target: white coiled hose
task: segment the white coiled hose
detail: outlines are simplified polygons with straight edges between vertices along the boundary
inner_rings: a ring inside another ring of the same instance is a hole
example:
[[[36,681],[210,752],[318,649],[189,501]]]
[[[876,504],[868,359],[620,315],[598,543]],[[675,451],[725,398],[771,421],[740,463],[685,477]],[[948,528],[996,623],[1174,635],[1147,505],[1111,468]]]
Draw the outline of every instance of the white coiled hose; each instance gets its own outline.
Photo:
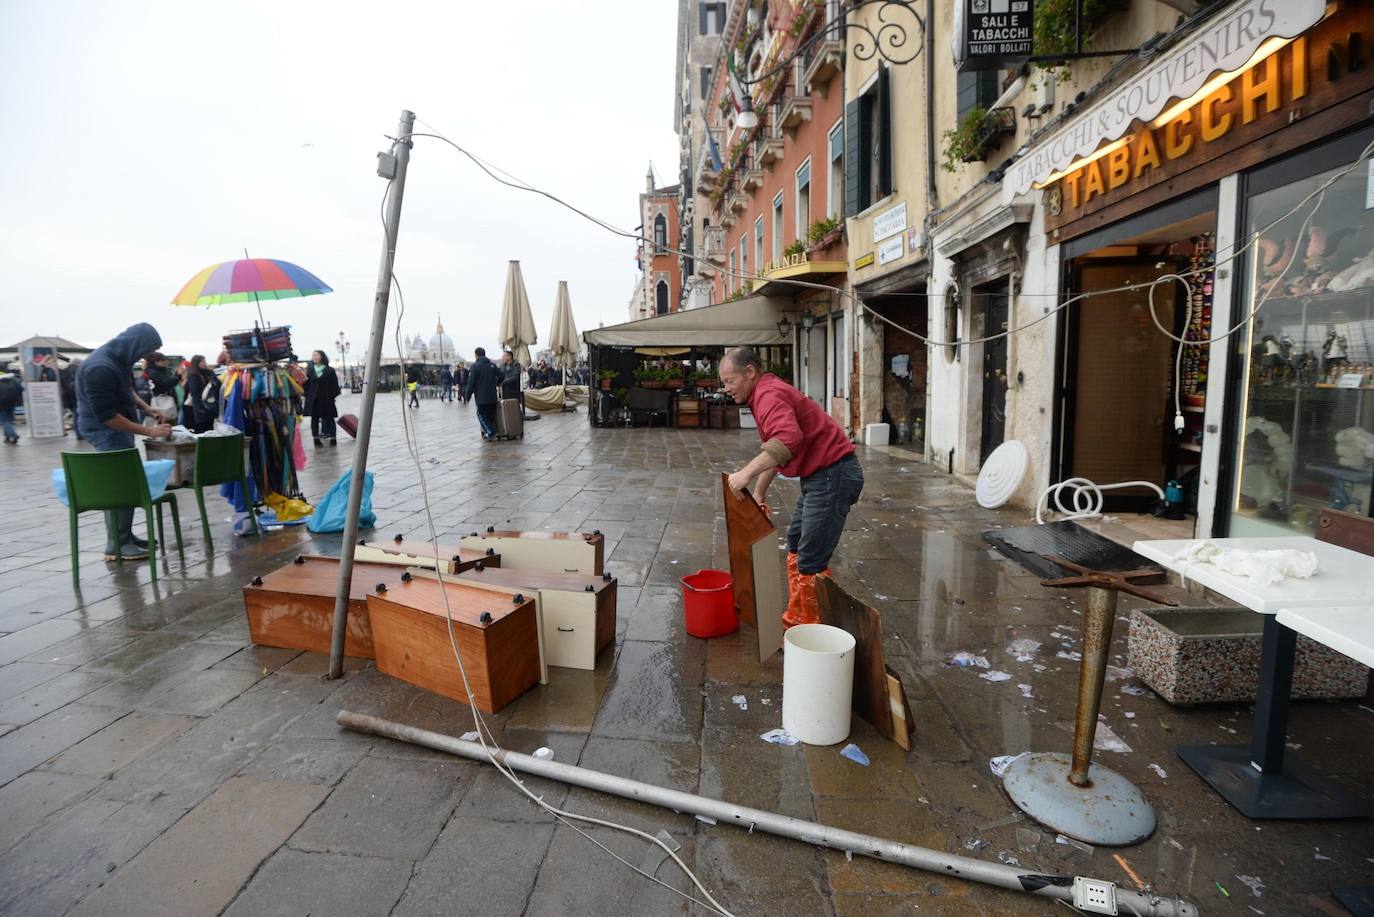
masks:
[[[1103,491],[1134,487],[1145,487],[1154,490],[1161,501],[1165,499],[1164,490],[1151,481],[1133,481],[1102,485],[1097,484],[1083,477],[1074,477],[1052,485],[1041,494],[1036,505],[1036,524],[1044,524],[1043,513],[1049,506],[1049,499],[1053,497],[1056,511],[1063,515],[1059,521],[1069,521],[1101,517],[1104,500]],[[1065,506],[1062,497],[1063,488],[1075,488],[1070,506]]]

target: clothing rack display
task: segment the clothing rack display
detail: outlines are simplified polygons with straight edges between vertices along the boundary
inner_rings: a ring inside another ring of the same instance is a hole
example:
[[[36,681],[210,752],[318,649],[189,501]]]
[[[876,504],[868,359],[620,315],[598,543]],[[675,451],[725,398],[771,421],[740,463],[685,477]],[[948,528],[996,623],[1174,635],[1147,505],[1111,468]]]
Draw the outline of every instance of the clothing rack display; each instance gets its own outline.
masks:
[[[224,484],[220,492],[241,512],[247,512],[250,504],[264,504],[273,493],[290,498],[300,497],[293,454],[293,439],[296,435],[303,389],[282,364],[274,363],[231,364],[223,379],[224,422],[243,431],[250,441],[248,476],[253,495],[243,495],[239,484]]]

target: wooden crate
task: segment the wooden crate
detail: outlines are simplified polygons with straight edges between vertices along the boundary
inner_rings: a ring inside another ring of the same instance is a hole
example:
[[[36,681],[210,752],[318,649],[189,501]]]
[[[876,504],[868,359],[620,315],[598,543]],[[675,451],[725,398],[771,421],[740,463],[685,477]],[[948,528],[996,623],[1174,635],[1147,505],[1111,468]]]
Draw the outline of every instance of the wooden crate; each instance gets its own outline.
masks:
[[[577,574],[552,573],[524,570],[486,568],[480,571],[475,569],[459,574],[458,581],[503,591],[508,594],[535,595],[539,601],[545,658],[549,665],[593,670],[597,654],[614,641],[616,626],[617,581],[607,575],[594,577]]]
[[[540,676],[537,623],[533,596],[520,603],[498,600],[494,592],[417,576],[379,593],[370,593],[367,598],[379,671],[467,704],[462,677],[453,653],[445,617],[446,606],[477,708],[493,714],[538,682]]]
[[[413,566],[433,568],[435,564],[435,547],[428,539],[406,537],[398,534],[382,536],[372,539],[361,539],[354,549],[355,560],[409,567]],[[442,572],[451,575],[478,565],[500,567],[502,559],[490,545],[477,549],[441,544],[437,552],[444,568]]]
[[[460,538],[460,548],[483,552],[490,550],[501,556],[501,568],[557,573],[576,573],[600,577],[604,572],[604,538],[599,531],[591,533],[572,533],[529,531],[497,531],[491,526],[484,532],[475,532]]]
[[[330,653],[339,562],[337,558],[303,555],[294,562],[260,577],[242,588],[252,643],[322,653]],[[346,621],[345,655],[361,658],[375,658],[373,635],[366,604],[366,594],[380,583],[391,585],[398,582],[403,569],[394,566],[355,562]]]

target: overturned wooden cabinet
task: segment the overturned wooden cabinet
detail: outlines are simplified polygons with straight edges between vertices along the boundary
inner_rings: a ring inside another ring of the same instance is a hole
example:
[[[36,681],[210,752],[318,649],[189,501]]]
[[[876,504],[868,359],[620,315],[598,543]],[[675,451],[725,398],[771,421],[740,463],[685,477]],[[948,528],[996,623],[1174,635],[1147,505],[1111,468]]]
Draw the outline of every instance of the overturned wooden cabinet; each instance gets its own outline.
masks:
[[[339,564],[339,559],[312,555],[302,555],[289,564],[255,579],[242,589],[251,639],[254,644],[323,653],[330,653]],[[395,566],[354,562],[347,616],[344,652],[348,657],[375,658],[374,641],[365,596],[380,583],[391,584],[398,582],[402,569]]]
[[[364,539],[354,546],[355,561],[411,567],[435,568],[437,552],[439,566],[443,573],[452,575],[471,568],[480,563],[486,566],[501,567],[501,558],[490,545],[479,549],[440,544],[436,553],[435,545],[426,538],[410,538],[398,534],[371,539]]]
[[[600,576],[507,569],[475,568],[458,575],[458,582],[472,584],[513,594],[533,595],[539,603],[545,657],[548,665],[593,670],[597,655],[615,640],[617,584],[615,579],[606,574]]]
[[[368,610],[373,631],[378,669],[392,676],[467,704],[462,675],[454,656],[446,616],[452,620],[453,633],[478,710],[493,714],[540,680],[539,643],[534,596],[519,602],[490,590],[478,589],[459,583],[412,576],[367,595]]]
[[[492,551],[503,559],[500,566],[507,569],[526,570],[555,573],[574,573],[600,577],[604,572],[604,536],[598,531],[591,533],[574,533],[531,531],[498,531],[489,526],[485,531],[471,533],[460,538],[460,548],[468,550],[482,552]]]

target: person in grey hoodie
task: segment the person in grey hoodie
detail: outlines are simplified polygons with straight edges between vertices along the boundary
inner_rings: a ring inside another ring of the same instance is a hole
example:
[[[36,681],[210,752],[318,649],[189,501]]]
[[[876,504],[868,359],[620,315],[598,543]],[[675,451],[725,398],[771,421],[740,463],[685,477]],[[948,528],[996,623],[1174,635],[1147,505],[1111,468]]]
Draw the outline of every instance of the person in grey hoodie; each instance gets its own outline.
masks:
[[[151,324],[137,323],[95,350],[81,365],[76,380],[79,432],[98,452],[134,448],[136,435],[167,437],[172,430],[167,419],[141,399],[134,391],[133,378],[134,365],[145,356],[156,351],[162,342],[160,335]],[[134,560],[147,558],[147,541],[135,538],[132,531],[134,509],[106,511],[107,543],[104,557],[108,562],[119,559]],[[160,423],[145,427],[140,421],[144,414],[157,418]]]

